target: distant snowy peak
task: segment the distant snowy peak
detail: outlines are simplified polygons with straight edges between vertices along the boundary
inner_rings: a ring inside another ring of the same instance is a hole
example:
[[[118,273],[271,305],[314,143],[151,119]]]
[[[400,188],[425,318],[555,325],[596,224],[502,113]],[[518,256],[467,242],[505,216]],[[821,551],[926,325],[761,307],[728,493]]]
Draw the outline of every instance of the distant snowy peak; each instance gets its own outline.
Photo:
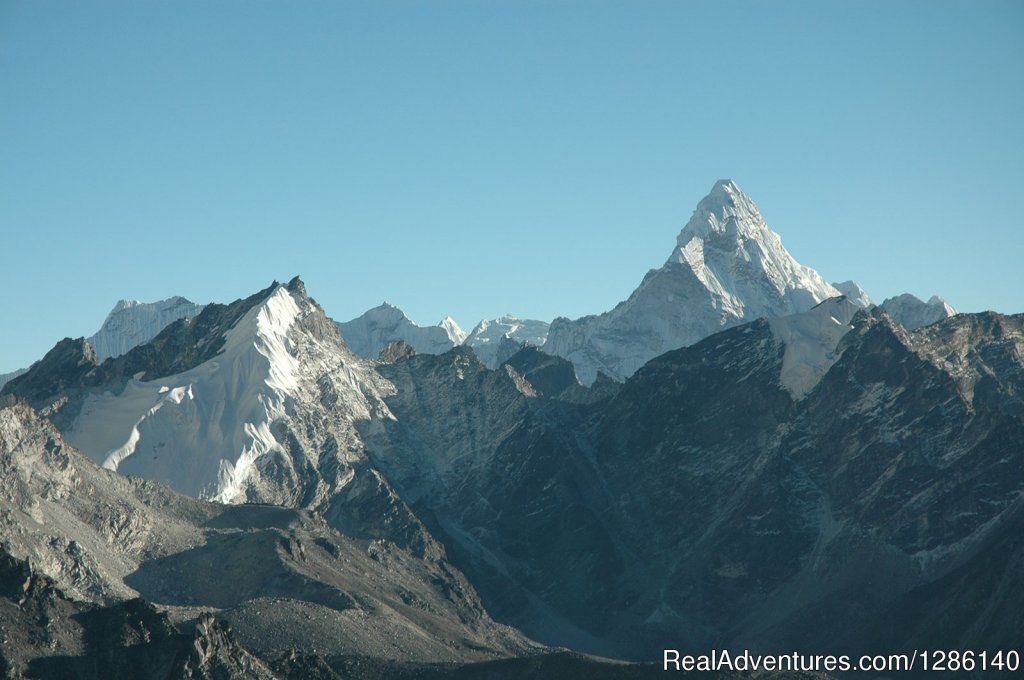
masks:
[[[549,324],[540,320],[523,319],[510,315],[505,315],[495,319],[480,321],[465,339],[464,344],[473,348],[481,362],[494,369],[524,344],[536,347],[542,346],[547,339]]]
[[[446,316],[438,325],[443,329],[444,329],[453,345],[462,345],[468,336],[452,317]]]
[[[805,312],[824,300],[841,294],[812,269],[797,262],[784,247],[778,235],[768,228],[755,203],[730,180],[719,180],[698,206],[677,237],[676,246],[662,268],[650,271],[629,298],[603,314],[572,320],[560,318],[553,322],[543,351],[571,360],[582,383],[591,384],[600,371],[617,380],[625,380],[647,361],[665,352],[694,343],[718,331],[761,317],[775,317]]]
[[[835,288],[851,302],[859,307],[863,309],[870,309],[875,304],[868,294],[854,281],[850,280],[844,282],[831,284]]]
[[[948,302],[937,296],[932,296],[927,303],[908,293],[887,299],[879,306],[907,330],[915,330],[924,326],[930,325],[948,317],[954,316],[957,312]]]
[[[338,324],[341,335],[352,351],[361,356],[372,358],[376,358],[389,343],[398,340],[405,342],[419,353],[432,354],[440,354],[461,343],[465,338],[465,334],[456,322],[450,317],[446,317],[435,327],[422,327],[413,322],[396,306],[385,302],[379,306],[371,309],[354,319]]]
[[[117,302],[98,331],[87,339],[101,361],[107,358],[120,356],[135,347],[150,341],[162,330],[171,323],[180,319],[196,317],[202,310],[204,305],[194,303],[179,295],[171,298],[152,303],[145,303],[135,300],[121,300]]]

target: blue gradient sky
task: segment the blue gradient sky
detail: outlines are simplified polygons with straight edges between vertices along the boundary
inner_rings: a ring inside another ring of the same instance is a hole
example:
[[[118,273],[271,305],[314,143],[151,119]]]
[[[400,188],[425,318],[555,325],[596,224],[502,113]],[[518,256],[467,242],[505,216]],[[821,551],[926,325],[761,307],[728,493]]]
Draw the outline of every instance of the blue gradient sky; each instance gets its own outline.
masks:
[[[541,319],[601,312],[627,296],[649,268],[662,265],[697,202],[718,178],[731,177],[751,196],[795,257],[834,281],[854,278],[877,300],[903,292],[943,295],[961,310],[1024,311],[1024,189],[1024,2],[655,2],[651,1],[211,2],[0,0],[0,238],[4,279],[0,373],[29,364],[64,336],[90,335],[119,297],[151,301],[179,294],[200,302],[226,302],[298,273],[331,316],[344,321],[387,299],[423,325],[450,314],[465,327],[504,313]]]

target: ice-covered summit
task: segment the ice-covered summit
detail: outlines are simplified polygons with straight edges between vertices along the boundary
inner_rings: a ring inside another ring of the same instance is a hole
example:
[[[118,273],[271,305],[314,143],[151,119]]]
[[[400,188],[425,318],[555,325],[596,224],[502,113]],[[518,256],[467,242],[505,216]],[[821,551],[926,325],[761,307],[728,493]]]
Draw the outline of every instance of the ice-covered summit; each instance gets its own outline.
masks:
[[[446,316],[438,325],[446,332],[450,340],[456,345],[461,345],[465,340],[467,335],[463,330],[451,316]]]
[[[814,270],[797,262],[784,247],[779,236],[768,227],[754,202],[731,180],[718,180],[678,235],[675,247],[662,268],[650,271],[630,297],[608,312],[575,320],[560,318],[553,322],[543,351],[572,360],[581,381],[590,384],[600,371],[618,380],[626,379],[650,359],[669,350],[694,343],[722,329],[760,317],[774,317],[805,312],[824,300],[841,294]]]
[[[437,326],[421,327],[406,316],[402,310],[386,301],[352,320],[337,324],[343,338],[353,352],[364,357],[376,358],[382,349],[393,341],[400,340],[405,342],[419,353],[436,354],[442,353],[463,342],[465,334],[456,322],[450,317],[446,317]]]

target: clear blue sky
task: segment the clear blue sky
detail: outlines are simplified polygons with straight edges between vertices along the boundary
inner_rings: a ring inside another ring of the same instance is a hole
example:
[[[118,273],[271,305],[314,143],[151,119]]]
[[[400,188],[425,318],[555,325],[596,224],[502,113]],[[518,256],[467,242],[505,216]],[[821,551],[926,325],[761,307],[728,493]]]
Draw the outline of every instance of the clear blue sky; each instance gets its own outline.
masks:
[[[481,318],[508,313],[545,320],[604,311],[629,294],[649,268],[662,265],[696,203],[718,178],[731,177],[752,197],[793,254],[832,281],[854,278],[877,300],[899,293],[941,294],[960,309],[1024,312],[1024,2],[805,2],[504,1],[362,2],[0,0],[0,238],[5,289],[0,316],[0,373],[29,364],[64,336],[90,335],[119,297],[151,301],[179,294],[200,302],[226,302],[298,273],[331,316],[344,321],[387,299],[423,325],[451,313],[467,330]]]

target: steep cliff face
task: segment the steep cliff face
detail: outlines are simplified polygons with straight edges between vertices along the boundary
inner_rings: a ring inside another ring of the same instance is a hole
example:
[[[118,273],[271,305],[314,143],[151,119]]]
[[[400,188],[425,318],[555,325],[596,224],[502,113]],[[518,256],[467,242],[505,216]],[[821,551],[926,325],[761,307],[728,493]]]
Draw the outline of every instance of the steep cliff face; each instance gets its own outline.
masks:
[[[652,358],[670,350],[689,345],[723,329],[761,317],[776,317],[806,311],[821,301],[841,294],[815,271],[796,262],[765,223],[754,203],[730,180],[720,180],[698,205],[696,211],[678,236],[676,247],[662,268],[650,271],[630,297],[606,313],[574,320],[559,318],[553,321],[543,351],[570,359],[583,383],[590,384],[600,371],[617,380],[624,380]]]

